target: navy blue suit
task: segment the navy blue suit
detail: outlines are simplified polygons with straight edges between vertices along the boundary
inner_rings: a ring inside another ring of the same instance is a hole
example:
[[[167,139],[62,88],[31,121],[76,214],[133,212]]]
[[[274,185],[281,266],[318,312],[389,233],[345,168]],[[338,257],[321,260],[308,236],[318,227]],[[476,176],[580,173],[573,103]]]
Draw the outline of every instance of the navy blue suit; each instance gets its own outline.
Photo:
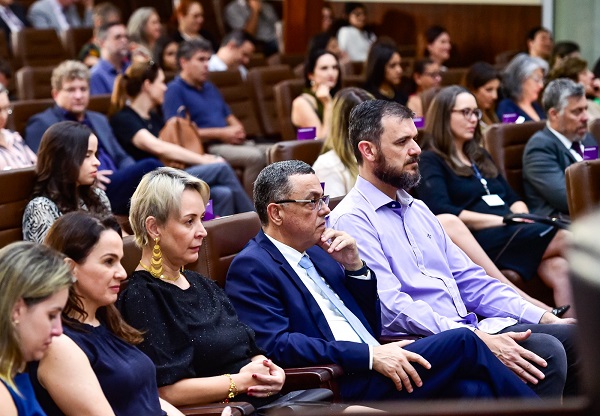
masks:
[[[115,137],[107,119],[103,114],[91,111],[86,111],[87,120],[102,147],[110,157],[117,168],[110,177],[111,182],[107,187],[106,193],[111,203],[112,212],[116,214],[127,215],[129,200],[144,174],[158,167],[163,166],[157,159],[151,158],[136,162],[130,155],[125,152]],[[37,153],[44,132],[53,124],[67,120],[63,109],[56,105],[31,117],[28,122],[25,132],[25,141],[32,150]],[[106,168],[100,165],[101,170]]]
[[[392,381],[379,373],[369,370],[369,348],[366,344],[344,341],[336,341],[324,315],[313,297],[285,258],[261,230],[235,258],[229,269],[225,289],[241,320],[255,330],[257,343],[277,363],[285,367],[306,366],[333,363],[340,365],[345,373],[340,382],[340,392],[344,400],[367,400],[445,397],[535,397],[534,393],[497,359],[472,331],[465,329],[448,331],[409,344],[404,348],[422,355],[432,364],[432,370],[425,370],[416,363],[415,367],[425,383],[409,395],[405,390],[397,391]],[[346,276],[339,264],[320,248],[315,246],[306,251],[319,273],[347,306],[376,338],[380,335],[380,310],[375,277],[367,281]]]

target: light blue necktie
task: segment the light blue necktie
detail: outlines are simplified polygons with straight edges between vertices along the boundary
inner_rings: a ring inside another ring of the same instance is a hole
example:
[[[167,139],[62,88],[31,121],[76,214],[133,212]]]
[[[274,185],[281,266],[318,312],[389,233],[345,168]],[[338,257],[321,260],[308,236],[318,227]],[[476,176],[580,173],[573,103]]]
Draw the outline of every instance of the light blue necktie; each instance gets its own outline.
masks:
[[[304,254],[299,263],[302,268],[306,270],[308,275],[317,286],[323,295],[337,308],[341,315],[345,318],[352,328],[363,341],[369,345],[374,346],[380,345],[378,341],[373,337],[358,318],[350,311],[333,291],[320,276],[311,260],[309,259],[308,255]]]

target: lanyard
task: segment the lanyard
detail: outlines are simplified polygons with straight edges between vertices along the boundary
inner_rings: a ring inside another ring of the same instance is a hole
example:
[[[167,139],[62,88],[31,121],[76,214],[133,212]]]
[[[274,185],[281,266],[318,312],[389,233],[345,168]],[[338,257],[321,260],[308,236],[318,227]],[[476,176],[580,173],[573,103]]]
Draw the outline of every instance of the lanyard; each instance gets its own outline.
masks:
[[[481,183],[486,191],[487,195],[491,195],[487,185],[487,181],[481,174],[474,161],[471,161],[472,165],[472,168],[476,177]]]

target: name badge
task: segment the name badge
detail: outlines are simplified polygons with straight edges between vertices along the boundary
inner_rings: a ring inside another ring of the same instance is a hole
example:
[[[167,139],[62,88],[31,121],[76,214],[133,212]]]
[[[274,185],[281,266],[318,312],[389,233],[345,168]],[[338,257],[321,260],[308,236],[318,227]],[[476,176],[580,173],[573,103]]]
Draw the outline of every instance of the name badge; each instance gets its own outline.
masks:
[[[500,197],[496,194],[492,194],[490,195],[486,195],[482,196],[483,201],[486,202],[487,205],[491,207],[497,206],[501,206],[505,204],[501,197]]]

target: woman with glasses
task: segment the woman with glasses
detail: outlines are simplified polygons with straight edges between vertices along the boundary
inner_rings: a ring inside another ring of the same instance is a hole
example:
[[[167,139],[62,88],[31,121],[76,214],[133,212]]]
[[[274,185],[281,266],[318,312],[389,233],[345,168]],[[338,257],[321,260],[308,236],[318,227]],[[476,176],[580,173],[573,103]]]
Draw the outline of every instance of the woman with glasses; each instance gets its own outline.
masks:
[[[483,112],[478,108],[475,97],[463,87],[451,86],[441,90],[432,103],[425,124],[425,130],[428,134],[426,149],[421,155],[420,165],[422,180],[418,188],[418,195],[435,214],[449,213],[458,216],[471,230],[478,241],[499,269],[515,270],[525,281],[531,279],[537,273],[546,285],[553,290],[555,305],[571,304],[571,300],[566,261],[563,255],[566,231],[558,231],[553,227],[537,223],[511,222],[505,218],[510,213],[527,213],[528,209],[498,171],[490,156],[481,145],[481,134],[478,124]]]
[[[544,87],[544,78],[548,71],[548,66],[547,62],[540,58],[532,57],[526,54],[522,53],[514,57],[505,69],[502,78],[502,89],[506,98],[499,102],[496,112],[501,122],[505,114],[516,114],[518,123],[526,121],[539,121],[546,118],[545,114],[538,100]]]
[[[19,133],[9,130],[5,128],[7,120],[12,111],[8,91],[4,86],[0,86],[0,171],[10,169],[30,167],[36,164],[37,158],[35,154],[27,145]]]
[[[110,124],[115,135],[127,153],[137,160],[153,157],[170,160],[180,163],[187,172],[206,181],[213,188],[214,206],[214,214],[224,216],[253,210],[253,205],[232,168],[220,157],[208,154],[201,155],[178,145],[161,140],[157,137],[164,125],[163,117],[156,110],[163,102],[166,89],[164,72],[155,62],[133,62],[123,75],[117,76],[113,92]]]
[[[441,84],[441,72],[440,65],[430,58],[425,58],[415,62],[412,76],[413,80],[413,88],[406,105],[414,112],[417,117],[422,117],[426,114],[426,109],[423,102],[421,93],[431,88],[439,88]]]

